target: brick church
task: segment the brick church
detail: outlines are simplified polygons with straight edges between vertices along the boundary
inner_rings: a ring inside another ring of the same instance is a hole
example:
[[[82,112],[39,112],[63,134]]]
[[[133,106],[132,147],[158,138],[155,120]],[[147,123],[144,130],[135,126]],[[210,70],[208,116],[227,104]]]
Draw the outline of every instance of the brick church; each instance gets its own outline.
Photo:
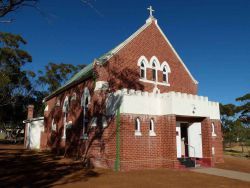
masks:
[[[46,107],[44,113],[44,129],[41,133],[40,148],[61,151],[68,157],[77,157],[87,159],[93,166],[125,171],[133,169],[156,168],[182,168],[189,166],[212,166],[218,162],[223,162],[222,138],[219,107],[219,103],[209,101],[207,97],[197,96],[198,83],[188,69],[171,44],[159,26],[157,20],[153,16],[153,10],[150,6],[150,15],[145,24],[123,42],[107,53],[98,58],[75,75],[63,86],[45,98]]]

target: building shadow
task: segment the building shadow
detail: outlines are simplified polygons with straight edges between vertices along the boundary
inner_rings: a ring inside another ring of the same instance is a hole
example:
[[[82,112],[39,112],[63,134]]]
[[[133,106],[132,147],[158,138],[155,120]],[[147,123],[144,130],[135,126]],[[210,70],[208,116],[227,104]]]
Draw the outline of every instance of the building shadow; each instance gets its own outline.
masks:
[[[87,181],[91,178],[99,177],[102,174],[95,169],[84,169],[82,164],[79,162],[75,162],[69,159],[65,159],[61,156],[56,156],[49,152],[42,152],[30,151],[23,149],[19,146],[13,146],[1,148],[0,144],[0,183],[0,187],[51,187],[56,185],[60,185],[80,181]]]

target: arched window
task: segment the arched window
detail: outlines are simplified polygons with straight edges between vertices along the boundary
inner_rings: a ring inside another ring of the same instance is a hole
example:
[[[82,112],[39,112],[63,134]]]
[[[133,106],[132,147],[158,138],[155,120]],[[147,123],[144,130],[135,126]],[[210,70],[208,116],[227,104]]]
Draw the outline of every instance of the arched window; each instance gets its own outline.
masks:
[[[164,66],[163,69],[163,82],[169,83],[168,82],[168,74],[166,66]]]
[[[86,86],[84,89],[84,91],[81,98],[81,105],[83,108],[83,134],[82,139],[88,139],[87,132],[88,125],[89,119],[88,114],[88,110],[91,98],[89,90]]]
[[[215,130],[215,126],[213,122],[211,126],[212,130],[212,136],[217,136]]]
[[[156,78],[157,74],[156,73],[156,66],[155,62],[153,62],[152,67],[152,79],[153,81],[157,81]]]
[[[141,127],[140,123],[140,119],[138,118],[136,118],[135,123],[135,135],[137,136],[141,136],[141,130],[140,125]]]
[[[155,123],[153,117],[150,121],[149,130],[149,136],[156,136],[155,131]]]
[[[53,117],[51,125],[51,129],[52,131],[56,131],[57,126],[54,119]]]
[[[142,79],[146,79],[146,68],[144,60],[142,62],[141,60],[140,69],[140,76]]]
[[[72,95],[70,100],[72,101],[76,101],[77,97],[76,93],[75,91]]]
[[[66,137],[66,132],[67,118],[68,113],[69,109],[69,99],[67,95],[64,100],[63,107],[62,111],[63,111],[64,114],[63,119],[63,123],[64,125],[62,138],[65,139]]]

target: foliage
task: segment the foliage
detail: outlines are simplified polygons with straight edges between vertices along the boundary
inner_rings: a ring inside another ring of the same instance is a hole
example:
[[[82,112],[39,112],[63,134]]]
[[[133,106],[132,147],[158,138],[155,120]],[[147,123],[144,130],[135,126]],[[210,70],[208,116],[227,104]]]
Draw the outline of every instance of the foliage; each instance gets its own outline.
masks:
[[[31,55],[27,52],[21,49],[20,50],[20,46],[26,44],[26,41],[19,35],[15,35],[13,34],[0,32],[0,74],[2,78],[0,82],[0,101],[1,107],[15,102],[19,96],[29,96],[29,94],[32,90],[32,85],[29,78],[36,76],[32,71],[28,71],[22,70],[23,65],[32,61]]]
[[[249,126],[250,122],[250,93],[249,93],[245,95],[236,99],[236,101],[238,101],[242,103],[241,105],[237,107],[236,112],[240,113],[240,120],[248,126]]]
[[[220,104],[221,119],[222,123],[222,127],[224,138],[224,142],[226,143],[239,142],[242,147],[242,152],[244,152],[244,148],[243,146],[249,143],[250,143],[250,127],[249,123],[250,111],[250,95],[249,93],[245,95],[236,99],[237,102],[241,102],[241,105],[227,104],[226,105]]]
[[[5,16],[11,12],[16,11],[16,10],[21,8],[22,7],[27,6],[31,7],[29,6],[34,6],[36,4],[37,0],[0,0],[0,17],[4,17]]]
[[[44,90],[48,93],[50,93],[54,91],[64,84],[67,81],[75,74],[81,69],[85,66],[79,65],[75,66],[71,64],[67,64],[63,63],[58,64],[52,63],[51,62],[45,67],[45,71],[39,71],[38,82],[40,84],[45,87],[44,88],[43,90]]]

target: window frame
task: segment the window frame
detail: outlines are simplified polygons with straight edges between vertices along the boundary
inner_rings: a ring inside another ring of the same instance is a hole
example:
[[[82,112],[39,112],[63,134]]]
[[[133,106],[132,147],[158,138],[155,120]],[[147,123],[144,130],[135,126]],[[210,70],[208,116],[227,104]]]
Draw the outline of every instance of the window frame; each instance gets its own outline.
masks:
[[[156,136],[155,129],[155,122],[153,118],[150,119],[149,130],[149,136]]]
[[[157,82],[157,72],[156,63],[157,62],[153,61],[152,66],[152,81],[153,81]]]
[[[142,60],[140,64],[140,78],[142,79],[146,79],[146,65],[144,60]]]
[[[139,117],[138,116],[135,120],[135,128],[134,126],[135,130],[135,136],[141,136],[142,135],[141,132],[141,122]]]
[[[162,79],[163,77],[163,82],[166,83],[170,82],[168,80],[168,73],[166,65],[163,67],[163,75]],[[165,80],[164,78],[165,76]]]
[[[215,129],[215,125],[214,122],[212,122],[211,126],[212,132],[211,130],[212,133],[213,138],[214,137],[217,136]]]

